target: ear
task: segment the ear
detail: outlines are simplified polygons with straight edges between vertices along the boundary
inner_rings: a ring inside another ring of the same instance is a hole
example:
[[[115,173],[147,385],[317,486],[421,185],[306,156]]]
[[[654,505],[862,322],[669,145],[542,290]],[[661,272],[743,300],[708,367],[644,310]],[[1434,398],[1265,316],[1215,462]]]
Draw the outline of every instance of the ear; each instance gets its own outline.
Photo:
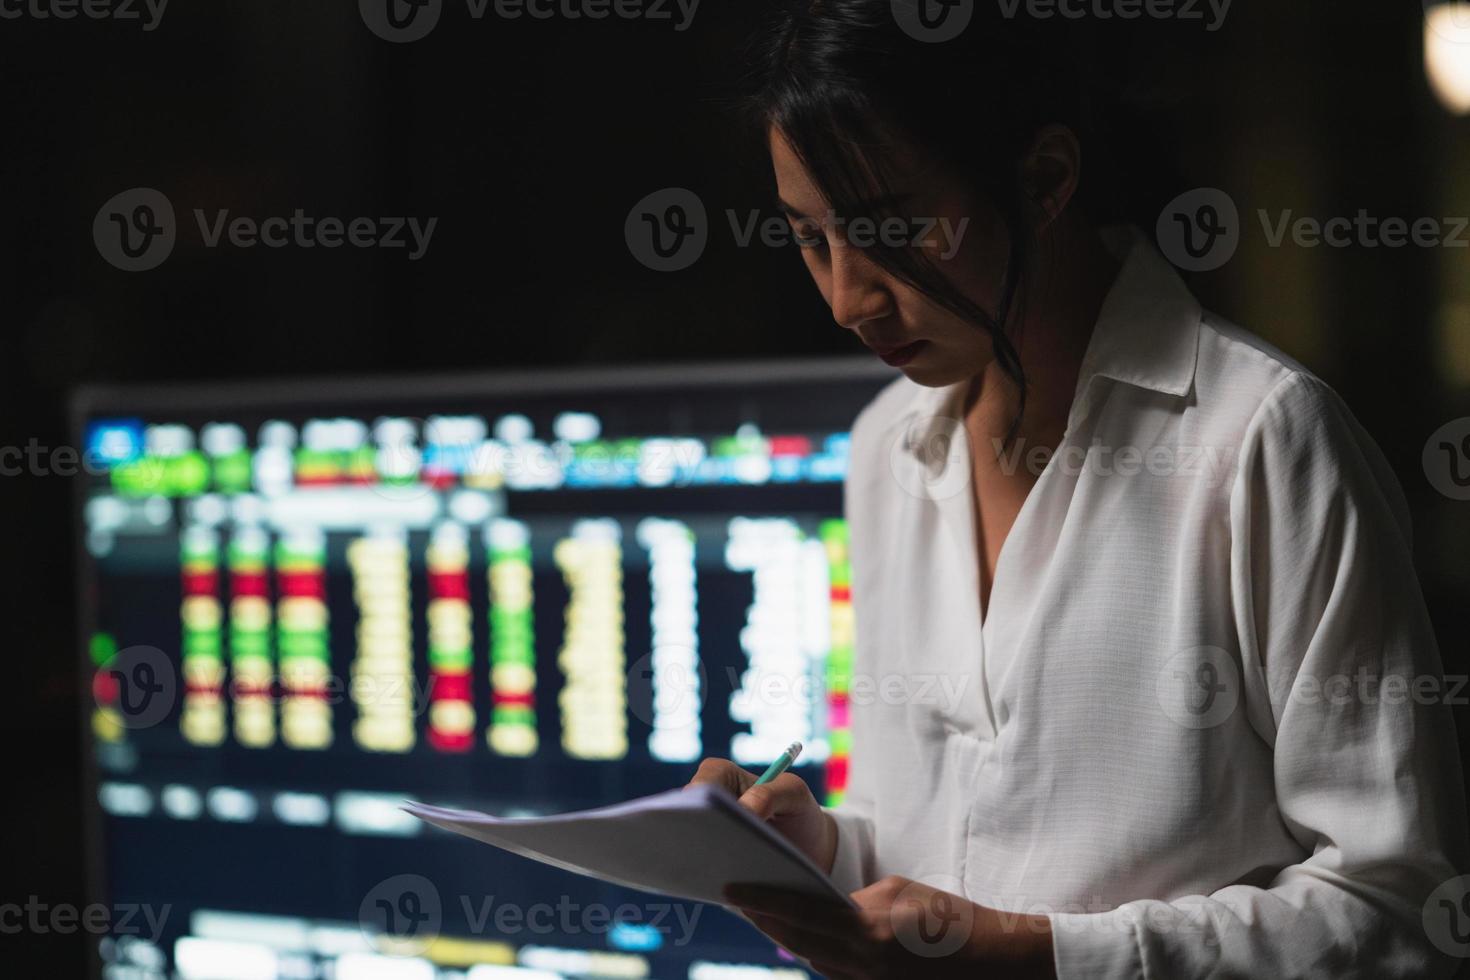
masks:
[[[1021,170],[1022,186],[1036,208],[1037,231],[1046,228],[1063,212],[1075,193],[1080,176],[1081,148],[1076,136],[1068,127],[1060,125],[1047,125],[1038,131],[1022,161]]]

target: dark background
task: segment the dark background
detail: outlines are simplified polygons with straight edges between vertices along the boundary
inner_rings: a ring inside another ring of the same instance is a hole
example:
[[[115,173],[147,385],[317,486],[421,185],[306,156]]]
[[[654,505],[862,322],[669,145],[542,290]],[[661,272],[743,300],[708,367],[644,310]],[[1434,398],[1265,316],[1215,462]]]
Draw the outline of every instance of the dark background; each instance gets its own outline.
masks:
[[[393,373],[860,353],[856,339],[834,326],[793,249],[736,248],[722,214],[764,207],[771,190],[758,144],[746,139],[732,110],[750,35],[768,0],[705,0],[687,32],[666,21],[475,20],[449,0],[437,30],[416,44],[388,44],[367,31],[352,0],[173,2],[151,33],[137,21],[0,19],[0,196],[0,328],[5,350],[0,410],[4,446],[66,445],[65,396],[77,384]],[[1218,32],[1197,21],[1111,24],[1114,61],[1156,85],[1159,109],[1130,145],[1132,174],[1160,202],[1196,185],[1225,188],[1251,217],[1257,208],[1317,217],[1470,215],[1470,119],[1453,117],[1431,97],[1422,63],[1423,11],[1416,2],[1346,6],[1321,0],[1236,0]],[[1470,413],[1470,249],[1269,247],[1255,228],[1230,264],[1191,280],[1206,305],[1260,333],[1337,387],[1394,464],[1413,509],[1418,566],[1448,674],[1467,673],[1470,506],[1435,492],[1420,463],[1424,443],[1439,425]],[[85,904],[77,658],[73,633],[71,481],[57,475],[1,479],[7,551],[2,727],[7,771],[0,900]],[[194,207],[262,218],[300,208],[317,217],[412,215],[439,220],[427,255],[411,263],[403,250],[202,247],[191,213]],[[710,247],[692,269],[662,275],[638,264],[623,241],[624,218],[642,196],[667,186],[695,190],[715,217]],[[92,242],[92,219],[107,198],[137,185],[160,189],[179,212],[180,242],[161,268],[131,275],[105,263]],[[80,975],[85,957],[80,936],[4,936],[50,957],[49,976]]]

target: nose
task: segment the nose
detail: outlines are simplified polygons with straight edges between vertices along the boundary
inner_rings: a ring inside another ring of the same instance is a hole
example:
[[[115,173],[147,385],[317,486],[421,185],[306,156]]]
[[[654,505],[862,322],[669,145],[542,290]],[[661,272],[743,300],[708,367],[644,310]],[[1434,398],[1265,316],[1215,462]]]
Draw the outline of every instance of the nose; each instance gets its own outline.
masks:
[[[832,248],[831,287],[830,304],[835,321],[844,328],[854,331],[864,323],[889,316],[894,312],[893,298],[884,271],[860,249],[841,242]]]

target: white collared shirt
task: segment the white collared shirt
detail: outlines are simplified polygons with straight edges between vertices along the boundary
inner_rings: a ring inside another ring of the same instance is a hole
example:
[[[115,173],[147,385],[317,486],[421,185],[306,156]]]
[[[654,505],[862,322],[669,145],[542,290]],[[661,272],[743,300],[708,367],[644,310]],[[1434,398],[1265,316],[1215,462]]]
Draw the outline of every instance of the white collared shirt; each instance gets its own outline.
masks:
[[[1447,974],[1456,963],[1441,952],[1459,936],[1456,877],[1469,870],[1457,747],[1439,658],[1411,561],[1407,511],[1399,487],[1376,447],[1329,387],[1263,341],[1205,312],[1152,245],[1131,230],[1116,244],[1125,261],[1093,331],[1061,448],[1046,460],[1023,445],[1014,464],[1043,467],[1003,546],[982,623],[969,448],[959,415],[966,382],[931,390],[899,377],[856,420],[847,492],[856,621],[850,784],[841,807],[834,879],[851,891],[892,873],[920,880],[997,909],[1051,915],[1059,978],[1414,977]]]

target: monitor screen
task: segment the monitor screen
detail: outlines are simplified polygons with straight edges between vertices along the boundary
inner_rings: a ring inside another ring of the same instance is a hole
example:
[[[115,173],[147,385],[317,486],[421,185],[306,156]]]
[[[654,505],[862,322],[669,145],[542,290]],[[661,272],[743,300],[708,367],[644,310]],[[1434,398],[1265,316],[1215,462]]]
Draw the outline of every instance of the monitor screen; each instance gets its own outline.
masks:
[[[724,756],[757,770],[797,739],[806,747],[795,769],[827,804],[842,800],[848,748],[846,688],[853,638],[842,492],[852,418],[894,374],[880,365],[839,361],[486,376],[84,391],[75,403],[86,476],[80,496],[82,644],[90,686],[86,723],[93,752],[96,899],[120,911],[96,951],[104,977],[532,980],[545,977],[730,979],[806,976],[805,971],[745,923],[722,910],[602,884],[431,828],[399,809],[405,799],[514,817],[586,809],[682,786],[703,756]]]

